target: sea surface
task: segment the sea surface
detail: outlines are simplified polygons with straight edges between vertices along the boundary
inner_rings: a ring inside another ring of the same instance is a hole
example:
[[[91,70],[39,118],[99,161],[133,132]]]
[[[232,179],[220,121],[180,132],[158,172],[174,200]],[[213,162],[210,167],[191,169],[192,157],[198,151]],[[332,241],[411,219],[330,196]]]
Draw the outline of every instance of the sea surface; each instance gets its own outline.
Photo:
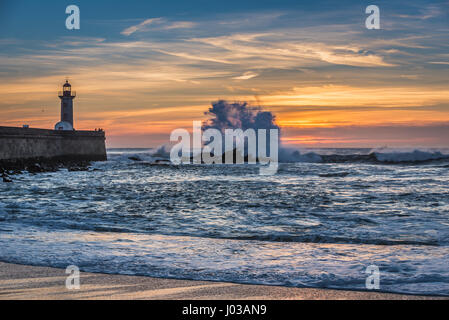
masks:
[[[109,161],[93,163],[87,172],[60,171],[49,173],[15,175],[13,183],[0,183],[0,261],[54,267],[79,266],[82,271],[162,277],[290,286],[366,290],[367,266],[376,265],[380,272],[380,291],[401,293],[449,295],[449,150],[367,149],[316,149],[302,150],[284,158],[275,176],[260,176],[258,165],[156,165],[154,161],[167,155],[148,149],[109,149]]]

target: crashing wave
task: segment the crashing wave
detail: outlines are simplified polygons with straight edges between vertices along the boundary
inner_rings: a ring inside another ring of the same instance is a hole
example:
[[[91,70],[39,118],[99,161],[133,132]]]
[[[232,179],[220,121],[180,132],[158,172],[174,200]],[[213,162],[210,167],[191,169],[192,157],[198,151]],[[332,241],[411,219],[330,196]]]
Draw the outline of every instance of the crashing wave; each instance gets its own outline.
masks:
[[[374,152],[376,159],[381,162],[388,162],[393,163],[408,162],[412,163],[433,161],[434,160],[442,160],[449,159],[449,155],[443,155],[440,151],[432,152],[428,152],[417,150],[410,152],[398,152],[388,153]]]
[[[334,151],[335,153],[328,154],[326,150],[317,150],[314,152],[309,150],[303,153],[299,150],[284,148],[279,149],[279,162],[284,163],[360,163],[383,164],[423,164],[431,162],[444,162],[449,161],[449,154],[441,151],[433,150],[393,150],[389,153],[385,149],[379,150],[369,150],[368,153],[347,153],[348,150],[344,149],[340,154]],[[115,150],[108,152],[108,157],[110,161],[130,162],[130,163],[139,162],[146,162],[169,161],[170,157],[170,152],[165,145],[155,149],[143,149],[139,150],[133,149],[129,149],[117,151]]]
[[[415,164],[426,163],[436,161],[449,161],[449,154],[442,153],[441,151],[431,151],[415,150],[411,151],[403,150],[396,150],[392,152],[386,152],[385,150],[379,151],[374,150],[366,154],[357,153],[351,154],[344,153],[340,154],[335,153],[329,154],[321,154],[313,152],[310,152],[303,154],[299,151],[294,151],[285,149],[280,152],[280,162],[300,162],[323,163],[357,163],[390,164]]]
[[[170,154],[166,146],[161,146],[156,149],[147,148],[149,149],[108,149],[108,157],[109,161],[118,162],[131,162],[129,163],[138,162],[155,162],[164,160],[168,160],[170,158]]]
[[[299,162],[306,163],[318,163],[323,161],[322,156],[314,152],[309,152],[302,154],[299,150],[281,149],[279,153],[279,160],[280,162],[289,163]]]

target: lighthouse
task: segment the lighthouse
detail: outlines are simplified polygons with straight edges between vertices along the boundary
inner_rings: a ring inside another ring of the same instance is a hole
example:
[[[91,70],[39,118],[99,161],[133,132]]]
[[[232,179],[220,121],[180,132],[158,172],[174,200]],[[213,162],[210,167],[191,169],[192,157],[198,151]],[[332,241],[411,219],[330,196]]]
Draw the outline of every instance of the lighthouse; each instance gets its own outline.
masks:
[[[58,94],[61,101],[61,120],[55,126],[55,130],[74,130],[73,125],[73,100],[76,96],[75,92],[71,90],[71,86],[67,79],[66,82],[63,86],[63,91]]]

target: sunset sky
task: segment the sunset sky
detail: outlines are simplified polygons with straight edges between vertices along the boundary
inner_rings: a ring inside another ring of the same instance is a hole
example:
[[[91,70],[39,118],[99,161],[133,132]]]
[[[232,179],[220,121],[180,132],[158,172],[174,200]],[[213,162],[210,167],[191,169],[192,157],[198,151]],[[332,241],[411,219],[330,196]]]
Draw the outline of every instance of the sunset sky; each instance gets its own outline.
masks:
[[[402,146],[449,147],[449,1],[263,1],[133,1],[0,1],[0,126],[21,126],[28,123],[31,127],[52,128],[59,118],[60,102],[57,93],[67,77],[77,93],[75,101],[75,129],[90,130],[100,127],[106,130],[108,147],[154,147],[168,142],[171,130],[178,128],[192,128],[192,121],[206,119],[204,113],[213,101],[224,99],[231,101],[245,101],[273,112],[282,128],[282,143],[294,146],[321,147],[359,147]],[[365,25],[365,8],[373,3],[380,7],[381,30],[366,30]],[[81,30],[67,30],[65,8],[71,4],[79,5],[81,13]]]

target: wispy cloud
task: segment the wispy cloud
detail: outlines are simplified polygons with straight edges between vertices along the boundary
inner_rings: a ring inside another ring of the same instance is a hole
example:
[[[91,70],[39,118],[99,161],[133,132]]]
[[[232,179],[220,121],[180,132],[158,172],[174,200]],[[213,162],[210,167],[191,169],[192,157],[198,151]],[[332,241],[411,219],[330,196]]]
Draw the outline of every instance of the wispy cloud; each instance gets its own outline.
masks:
[[[443,13],[443,8],[435,5],[432,5],[425,8],[421,9],[419,14],[413,14],[415,15],[409,14],[398,14],[393,16],[396,16],[402,18],[412,19],[416,19],[425,20],[437,17],[442,15]]]
[[[56,93],[65,76],[69,76],[79,94],[77,101],[77,128],[101,126],[108,129],[109,136],[124,134],[155,133],[162,137],[173,128],[186,125],[193,119],[201,119],[210,102],[217,99],[244,100],[267,106],[276,113],[279,123],[288,129],[314,128],[310,135],[296,133],[290,138],[314,141],[310,136],[320,137],[320,128],[352,126],[375,126],[394,119],[395,123],[419,124],[424,122],[449,121],[449,92],[445,86],[447,79],[447,43],[440,41],[446,33],[432,26],[438,19],[419,19],[419,29],[405,19],[399,19],[408,27],[395,32],[384,30],[367,34],[361,25],[336,24],[326,20],[305,25],[285,13],[272,15],[239,13],[238,15],[210,15],[194,21],[177,21],[167,17],[157,17],[141,21],[131,20],[117,22],[114,36],[68,37],[33,44],[33,51],[25,41],[0,40],[6,50],[19,49],[12,54],[0,52],[0,120],[11,125],[19,125],[25,121],[33,126],[51,127],[59,111]],[[321,135],[322,141],[332,138],[332,131]],[[22,110],[19,116],[15,110]]]
[[[137,25],[131,26],[122,31],[121,34],[128,36],[136,32],[141,31],[145,29],[145,26],[153,24],[161,23],[165,20],[162,18],[149,18],[151,19],[147,19]]]
[[[170,23],[161,28],[164,29],[168,30],[175,29],[187,29],[195,27],[197,24],[193,22],[189,21],[178,21]]]
[[[260,74],[256,73],[253,72],[249,71],[247,71],[249,72],[246,72],[239,76],[235,77],[233,77],[233,79],[238,80],[248,80],[256,77]]]
[[[317,41],[313,42],[309,40],[299,40],[294,41],[283,33],[271,33],[263,34],[256,33],[252,34],[235,34],[224,36],[209,38],[195,38],[188,40],[190,41],[208,45],[208,50],[203,50],[203,55],[207,55],[211,53],[220,55],[230,62],[236,60],[242,61],[246,60],[252,67],[263,68],[268,66],[272,68],[277,67],[283,68],[288,67],[311,65],[323,62],[333,64],[366,67],[375,66],[393,66],[394,64],[386,62],[382,56],[349,46],[343,46],[339,44],[327,44]],[[217,49],[211,51],[211,46]]]
[[[189,21],[177,21],[171,22],[164,18],[161,17],[157,18],[153,18],[147,19],[140,23],[136,25],[131,26],[122,31],[121,34],[124,35],[129,36],[134,33],[139,32],[146,31],[149,26],[154,26],[161,30],[184,29],[192,28],[196,26],[196,23]]]

